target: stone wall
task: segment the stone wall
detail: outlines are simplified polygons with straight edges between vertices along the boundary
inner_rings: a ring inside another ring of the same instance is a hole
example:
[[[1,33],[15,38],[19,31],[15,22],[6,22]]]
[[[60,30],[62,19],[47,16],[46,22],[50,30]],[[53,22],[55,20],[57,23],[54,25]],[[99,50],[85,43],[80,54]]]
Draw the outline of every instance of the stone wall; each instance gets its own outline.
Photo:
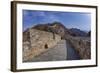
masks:
[[[85,37],[72,37],[68,40],[70,43],[75,49],[79,54],[82,60],[83,59],[90,59],[91,57],[91,44],[90,46],[91,42],[90,44],[90,38],[88,37],[83,38]]]
[[[24,62],[33,58],[36,56],[37,56],[46,51],[49,49],[50,49],[56,45],[61,39],[62,38],[58,35],[50,32],[42,31],[35,29],[29,29],[28,32],[24,33],[23,36],[24,34],[23,39],[23,62]]]

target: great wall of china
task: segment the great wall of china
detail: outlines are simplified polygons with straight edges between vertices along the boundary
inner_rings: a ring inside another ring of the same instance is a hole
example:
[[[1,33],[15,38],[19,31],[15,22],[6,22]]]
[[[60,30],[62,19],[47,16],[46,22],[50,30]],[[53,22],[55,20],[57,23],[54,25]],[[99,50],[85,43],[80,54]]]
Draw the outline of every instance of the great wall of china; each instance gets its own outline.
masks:
[[[26,61],[33,58],[38,55],[46,51],[50,48],[51,48],[57,44],[61,39],[61,37],[59,35],[44,31],[42,31],[34,29],[30,29],[29,32],[28,32],[24,35],[23,46],[23,61]]]
[[[31,27],[28,31],[23,34],[23,38],[24,36],[23,41],[23,62],[30,60],[31,60],[37,56],[40,55],[45,52],[49,50],[50,49],[51,49],[59,43],[62,39],[61,35],[50,32],[42,31],[43,30],[31,29]],[[91,51],[90,38],[86,37],[85,38],[83,37],[74,37],[67,35],[66,34],[65,39],[66,41],[71,44],[78,53],[81,59],[90,59],[91,57]]]

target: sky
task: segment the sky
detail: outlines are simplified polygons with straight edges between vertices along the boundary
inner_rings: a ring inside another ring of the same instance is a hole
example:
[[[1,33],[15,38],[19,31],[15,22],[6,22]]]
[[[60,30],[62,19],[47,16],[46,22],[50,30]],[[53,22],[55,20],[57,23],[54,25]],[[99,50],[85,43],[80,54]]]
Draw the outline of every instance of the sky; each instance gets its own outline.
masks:
[[[29,10],[23,10],[23,31],[27,29],[28,28],[29,28],[38,24],[51,23],[55,22],[56,21],[61,23],[67,28],[75,28],[86,31],[90,31],[91,27],[91,13],[79,12],[66,12],[52,11],[43,11]]]

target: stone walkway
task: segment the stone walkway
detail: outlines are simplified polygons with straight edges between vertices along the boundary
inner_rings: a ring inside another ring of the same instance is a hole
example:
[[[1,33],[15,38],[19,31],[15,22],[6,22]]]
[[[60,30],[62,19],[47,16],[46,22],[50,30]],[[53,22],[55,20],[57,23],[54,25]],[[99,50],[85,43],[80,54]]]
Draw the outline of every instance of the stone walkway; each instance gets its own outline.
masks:
[[[66,60],[67,56],[66,40],[65,42],[65,40],[61,40],[54,48],[52,48],[38,56],[34,58],[30,61],[27,62],[33,62],[46,61],[57,61]]]

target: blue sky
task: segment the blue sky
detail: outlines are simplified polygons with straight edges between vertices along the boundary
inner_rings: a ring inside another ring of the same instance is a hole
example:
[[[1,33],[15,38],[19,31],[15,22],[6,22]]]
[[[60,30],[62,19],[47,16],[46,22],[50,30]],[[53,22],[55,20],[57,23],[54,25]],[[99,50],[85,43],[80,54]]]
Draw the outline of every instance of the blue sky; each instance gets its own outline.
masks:
[[[90,24],[91,26],[91,14],[90,13],[76,12],[65,12],[51,11],[42,11],[28,10],[23,10],[23,30],[27,30],[26,29],[33,26],[37,24],[50,23],[54,22],[55,21],[60,22],[65,26],[68,28],[77,28],[82,30],[89,31],[91,28]]]

